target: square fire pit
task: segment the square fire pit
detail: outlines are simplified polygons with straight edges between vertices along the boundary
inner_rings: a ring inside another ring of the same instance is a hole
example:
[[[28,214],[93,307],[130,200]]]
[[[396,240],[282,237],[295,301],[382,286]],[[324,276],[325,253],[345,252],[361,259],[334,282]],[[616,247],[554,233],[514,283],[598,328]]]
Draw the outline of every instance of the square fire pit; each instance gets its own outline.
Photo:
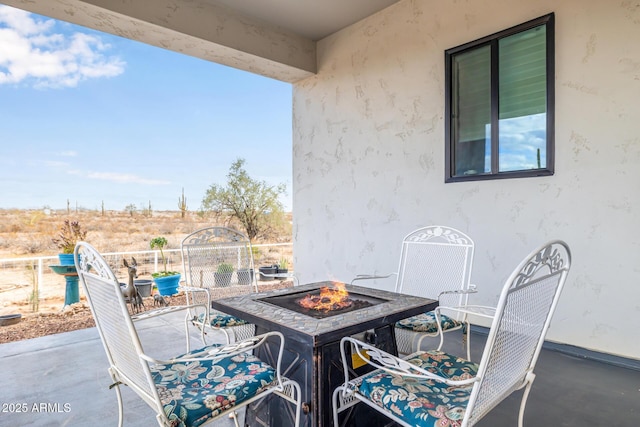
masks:
[[[256,334],[272,331],[280,331],[285,337],[285,351],[282,362],[283,374],[297,381],[301,387],[303,407],[301,426],[331,426],[331,395],[334,389],[344,381],[339,345],[342,337],[355,335],[373,330],[377,347],[397,355],[394,330],[394,324],[399,320],[434,309],[438,305],[435,300],[369,288],[333,282],[321,282],[263,293],[236,296],[212,301],[213,308],[246,320],[256,325]],[[247,412],[247,424],[252,425],[292,425],[293,411],[282,399],[267,399],[252,406]],[[342,286],[350,302],[346,307],[335,306],[321,296],[322,288],[333,290]],[[327,304],[334,309],[307,308],[300,305],[300,301],[306,298]],[[364,420],[366,426],[376,426],[375,416],[353,415],[346,425],[356,425],[354,419]],[[272,358],[275,348],[268,347],[258,355],[269,363],[277,363]],[[368,368],[355,366],[356,372]],[[367,405],[357,405],[365,410]]]
[[[348,296],[341,300],[335,301],[330,301],[331,296],[324,296],[332,293],[328,291],[323,294],[323,290],[331,290],[342,284],[332,284],[332,287],[327,286],[304,291],[290,292],[283,295],[277,295],[260,298],[257,300],[280,307],[287,309],[318,319],[322,319],[369,307],[389,301],[389,300],[361,293],[345,291],[348,292]],[[324,304],[323,308],[313,308],[313,304],[320,305]]]

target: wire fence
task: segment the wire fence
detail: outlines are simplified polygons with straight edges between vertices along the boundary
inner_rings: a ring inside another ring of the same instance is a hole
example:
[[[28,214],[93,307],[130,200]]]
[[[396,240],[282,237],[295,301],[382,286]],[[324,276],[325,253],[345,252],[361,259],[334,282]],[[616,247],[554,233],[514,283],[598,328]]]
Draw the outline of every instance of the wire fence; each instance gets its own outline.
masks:
[[[39,303],[48,299],[64,299],[65,287],[65,279],[53,271],[49,266],[60,264],[57,256],[47,256],[41,257],[0,259],[0,314],[13,305],[31,305],[31,311],[38,311]],[[164,269],[162,258],[158,250],[148,251],[114,252],[101,254],[105,259],[121,282],[126,283],[128,279],[128,273],[123,264],[123,259],[131,260],[132,257],[136,259],[138,279],[151,279],[151,274]],[[255,268],[263,264],[273,264],[284,258],[288,261],[290,270],[292,270],[292,243],[279,243],[275,244],[261,244],[253,245],[254,250]],[[179,249],[169,249],[163,251],[167,262],[166,270],[182,272],[182,257]]]

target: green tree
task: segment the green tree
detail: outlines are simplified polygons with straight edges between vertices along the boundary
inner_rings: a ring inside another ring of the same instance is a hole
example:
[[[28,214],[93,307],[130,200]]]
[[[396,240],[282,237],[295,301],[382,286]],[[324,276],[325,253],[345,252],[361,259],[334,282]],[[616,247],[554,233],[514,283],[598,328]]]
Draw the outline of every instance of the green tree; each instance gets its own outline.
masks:
[[[214,184],[207,190],[202,202],[202,208],[207,211],[237,219],[243,226],[249,239],[254,240],[255,238],[266,237],[281,223],[284,213],[282,204],[278,197],[286,192],[286,184],[282,183],[276,186],[269,185],[264,181],[258,181],[251,178],[243,167],[245,163],[244,159],[239,158],[231,166],[227,178],[227,186],[222,186]]]

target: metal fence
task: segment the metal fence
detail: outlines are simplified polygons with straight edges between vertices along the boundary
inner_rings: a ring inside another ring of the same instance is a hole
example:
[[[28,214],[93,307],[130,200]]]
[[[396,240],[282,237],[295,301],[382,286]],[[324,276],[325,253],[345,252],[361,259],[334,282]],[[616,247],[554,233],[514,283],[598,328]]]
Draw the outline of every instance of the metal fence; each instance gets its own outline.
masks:
[[[37,296],[36,302],[51,298],[60,297],[64,298],[65,286],[65,279],[57,274],[48,266],[60,264],[57,256],[17,258],[0,259],[0,310],[17,302],[25,304],[30,303],[35,307],[33,299]],[[138,266],[138,278],[151,278],[151,274],[163,269],[160,251],[140,251],[103,253],[102,255],[109,264],[116,275],[121,281],[126,283],[128,279],[127,269],[123,265],[123,259],[131,260],[131,256],[135,258]],[[283,258],[287,259],[291,270],[292,258],[292,243],[253,245],[254,249],[255,267],[264,264],[272,264]],[[167,261],[167,270],[182,272],[182,261],[180,249],[163,250]]]

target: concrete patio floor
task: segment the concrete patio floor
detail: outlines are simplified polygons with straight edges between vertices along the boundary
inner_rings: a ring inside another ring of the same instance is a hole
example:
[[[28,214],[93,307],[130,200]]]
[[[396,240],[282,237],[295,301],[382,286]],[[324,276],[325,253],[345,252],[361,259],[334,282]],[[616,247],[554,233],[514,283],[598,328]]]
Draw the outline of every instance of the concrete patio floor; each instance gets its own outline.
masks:
[[[1,405],[26,404],[27,413],[19,413],[14,410],[0,413],[0,426],[116,426],[118,421],[116,393],[108,388],[112,381],[107,371],[107,359],[96,327],[0,345],[0,375],[2,379],[0,390]],[[184,312],[176,312],[163,317],[150,319],[136,323],[143,347],[148,354],[161,358],[186,350],[184,331]],[[127,387],[121,387],[124,403],[124,425],[128,427],[144,427],[157,425],[154,411]],[[232,420],[224,418],[211,425],[218,427],[234,426]],[[191,344],[197,348],[200,341],[196,333]],[[223,342],[223,334],[212,338],[211,342]]]
[[[107,372],[107,361],[96,328],[88,329],[0,345],[0,375],[2,379],[0,390],[0,426],[112,426],[117,424],[118,417],[115,391],[108,388],[111,382]],[[640,425],[640,371],[571,356],[552,350],[543,350],[536,369],[537,377],[530,396],[525,415],[525,427],[565,426],[570,427],[636,427]],[[169,319],[152,319],[139,324],[140,337],[147,353],[160,357],[181,351],[185,345],[182,313],[176,313]],[[125,414],[124,426],[132,427],[156,425],[153,411],[127,387],[123,387]],[[521,392],[517,392],[496,408],[477,425],[481,427],[516,427]],[[481,335],[472,334],[473,358],[478,359],[485,338]],[[462,353],[461,345],[448,339],[448,351]],[[231,419],[222,419],[212,425],[219,427],[233,426]],[[27,411],[22,413],[16,412],[16,408],[25,406]]]

